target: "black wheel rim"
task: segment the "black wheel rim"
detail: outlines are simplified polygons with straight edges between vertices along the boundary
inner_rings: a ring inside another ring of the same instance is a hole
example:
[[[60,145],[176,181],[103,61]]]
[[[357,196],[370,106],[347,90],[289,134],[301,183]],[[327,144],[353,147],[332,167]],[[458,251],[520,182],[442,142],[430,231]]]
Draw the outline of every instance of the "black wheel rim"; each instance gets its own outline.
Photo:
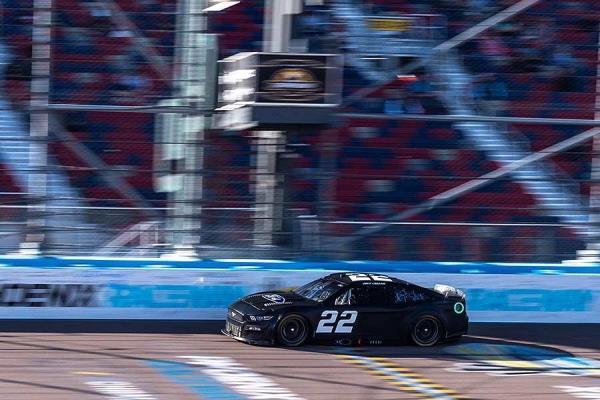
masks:
[[[415,327],[414,332],[414,337],[418,344],[424,345],[428,345],[432,344],[436,342],[439,335],[439,325],[435,319],[431,318],[424,318],[419,321]]]
[[[299,343],[303,340],[306,333],[306,327],[304,323],[298,318],[290,318],[292,319],[285,320],[282,325],[280,330],[281,336],[284,342],[289,345],[293,345]]]

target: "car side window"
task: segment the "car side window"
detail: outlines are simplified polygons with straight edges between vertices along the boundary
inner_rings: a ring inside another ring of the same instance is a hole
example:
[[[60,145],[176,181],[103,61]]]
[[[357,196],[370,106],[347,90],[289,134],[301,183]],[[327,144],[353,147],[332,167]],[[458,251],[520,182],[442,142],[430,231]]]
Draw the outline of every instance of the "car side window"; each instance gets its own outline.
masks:
[[[429,296],[423,291],[416,287],[408,285],[396,285],[391,292],[391,303],[397,305],[408,305],[420,303],[429,300]]]
[[[335,299],[335,305],[355,305],[355,300],[353,296],[353,289],[351,288],[347,290],[346,290]]]
[[[387,303],[386,292],[386,285],[366,286],[367,285],[350,288],[338,296],[335,301],[335,305],[345,305],[368,306],[383,306]]]

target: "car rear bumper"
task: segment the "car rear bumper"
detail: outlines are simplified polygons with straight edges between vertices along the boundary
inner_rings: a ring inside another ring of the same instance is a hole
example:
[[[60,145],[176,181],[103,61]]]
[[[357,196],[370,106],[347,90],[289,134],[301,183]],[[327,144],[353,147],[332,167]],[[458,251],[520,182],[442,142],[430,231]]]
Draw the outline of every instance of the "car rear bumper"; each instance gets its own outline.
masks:
[[[450,339],[458,337],[464,335],[468,333],[469,325],[469,319],[466,313],[459,315],[451,314],[450,318],[448,318],[444,321],[445,339]]]

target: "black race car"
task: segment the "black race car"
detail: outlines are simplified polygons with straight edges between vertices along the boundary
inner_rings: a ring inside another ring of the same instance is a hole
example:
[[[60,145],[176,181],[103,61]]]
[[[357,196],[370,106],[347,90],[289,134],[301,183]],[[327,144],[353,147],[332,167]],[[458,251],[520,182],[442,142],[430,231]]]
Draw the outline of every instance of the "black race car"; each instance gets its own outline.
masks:
[[[365,273],[335,273],[309,283],[292,291],[261,292],[247,296],[229,306],[225,328],[221,332],[238,340],[254,344],[279,344],[285,346],[299,346],[309,341],[342,345],[387,344],[410,341],[419,346],[431,346],[441,341],[457,338],[466,333],[468,328],[468,319],[464,292],[446,285],[436,285],[433,290],[421,287],[402,280],[384,275]]]

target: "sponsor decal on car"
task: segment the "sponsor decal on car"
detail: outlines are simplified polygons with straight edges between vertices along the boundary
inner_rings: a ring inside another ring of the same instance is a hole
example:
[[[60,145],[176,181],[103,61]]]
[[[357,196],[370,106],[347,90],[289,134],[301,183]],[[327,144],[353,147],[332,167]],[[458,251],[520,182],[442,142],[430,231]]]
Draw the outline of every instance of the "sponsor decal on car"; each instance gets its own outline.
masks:
[[[557,350],[523,345],[508,345],[477,343],[469,343],[460,345],[447,347],[443,350],[452,355],[466,358],[473,361],[455,363],[453,368],[448,369],[455,372],[479,372],[494,376],[523,376],[540,375],[563,376],[595,376],[600,377],[600,361],[592,359],[575,356],[569,353]]]
[[[290,305],[293,303],[288,301],[287,302],[281,303],[265,303],[264,302],[263,307],[268,307],[280,305]]]
[[[286,302],[285,298],[282,296],[278,294],[266,294],[261,296],[270,302],[268,303],[281,304],[282,304]]]
[[[185,359],[187,363],[201,368],[201,372],[249,399],[254,400],[303,400],[302,398],[268,378],[244,366],[233,359],[227,357],[213,356],[183,356],[179,358]]]

